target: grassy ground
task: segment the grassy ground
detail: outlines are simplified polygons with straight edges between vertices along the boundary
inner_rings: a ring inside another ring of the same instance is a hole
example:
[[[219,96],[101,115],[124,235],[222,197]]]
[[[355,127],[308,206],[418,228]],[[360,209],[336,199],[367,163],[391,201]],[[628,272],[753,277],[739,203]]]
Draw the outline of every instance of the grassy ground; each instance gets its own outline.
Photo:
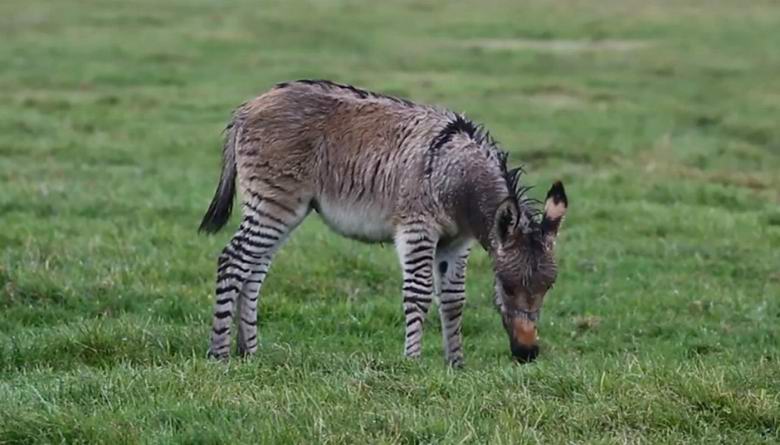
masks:
[[[780,438],[780,94],[780,7],[770,1],[577,1],[389,2],[220,2],[207,0],[57,1],[7,0],[0,7],[0,442],[375,443],[776,443]],[[430,316],[422,361],[403,360],[399,272],[392,248],[361,245],[330,234],[315,216],[306,222],[280,254],[266,284],[261,313],[261,351],[255,359],[224,364],[206,361],[215,261],[231,230],[209,239],[194,232],[217,181],[221,131],[232,107],[283,79],[331,78],[453,108],[485,123],[529,172],[524,181],[539,184],[537,198],[555,177],[566,182],[572,206],[559,242],[561,275],[546,303],[541,329],[543,355],[534,365],[513,366],[499,319],[492,308],[490,263],[481,251],[472,259],[464,330],[467,369],[455,372],[443,366],[437,315]]]

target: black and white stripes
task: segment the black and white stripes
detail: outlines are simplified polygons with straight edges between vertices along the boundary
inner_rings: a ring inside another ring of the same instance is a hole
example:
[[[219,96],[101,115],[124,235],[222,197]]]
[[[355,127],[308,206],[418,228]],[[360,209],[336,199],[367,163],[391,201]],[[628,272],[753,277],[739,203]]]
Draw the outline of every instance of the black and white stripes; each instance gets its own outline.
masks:
[[[403,289],[402,293],[405,318],[405,339],[404,354],[409,357],[417,357],[420,353],[424,321],[432,301],[434,290],[434,263],[437,238],[434,232],[424,225],[422,221],[414,221],[405,224],[400,227],[396,236],[395,242],[403,273]]]
[[[253,194],[244,206],[245,217],[238,230],[220,255],[217,272],[216,300],[213,319],[211,343],[209,355],[218,358],[224,358],[229,355],[230,339],[230,328],[237,311],[238,319],[238,352],[242,355],[251,355],[256,351],[258,342],[257,325],[257,312],[260,289],[270,267],[273,255],[283,243],[289,233],[306,215],[308,207],[301,206],[297,209],[276,200]]]
[[[405,339],[404,354],[409,357],[418,357],[421,350],[424,322],[434,296],[439,295],[439,307],[446,360],[453,366],[461,366],[463,361],[461,324],[463,309],[465,305],[465,274],[471,243],[470,239],[457,240],[438,247],[438,233],[421,221],[414,221],[401,225],[395,238],[395,242],[403,273],[403,303],[405,318]]]
[[[461,328],[463,311],[466,301],[465,289],[466,269],[471,246],[471,241],[463,240],[441,247],[436,254],[439,301],[440,301],[439,310],[441,321],[442,333],[446,360],[453,366],[458,367],[463,365],[462,336]]]

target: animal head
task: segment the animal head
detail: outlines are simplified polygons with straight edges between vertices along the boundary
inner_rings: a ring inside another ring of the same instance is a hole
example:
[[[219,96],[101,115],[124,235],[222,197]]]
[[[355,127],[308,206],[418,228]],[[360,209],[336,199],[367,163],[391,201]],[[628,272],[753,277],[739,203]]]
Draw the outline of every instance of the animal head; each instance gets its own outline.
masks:
[[[535,221],[533,213],[523,208],[524,202],[513,197],[500,204],[495,215],[493,231],[494,247],[493,257],[495,273],[495,302],[508,336],[512,354],[520,362],[534,361],[539,352],[537,333],[537,323],[545,295],[555,282],[557,273],[554,251],[556,238],[567,209],[568,203],[562,182],[555,182],[549,191],[545,200],[541,221]]]

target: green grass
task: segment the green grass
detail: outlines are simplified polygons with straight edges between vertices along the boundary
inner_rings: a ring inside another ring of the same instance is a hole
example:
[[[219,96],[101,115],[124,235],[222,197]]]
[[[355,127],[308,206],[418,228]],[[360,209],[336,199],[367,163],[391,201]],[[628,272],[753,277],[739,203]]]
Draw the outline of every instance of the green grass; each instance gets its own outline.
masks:
[[[780,8],[773,1],[576,1],[390,2],[220,2],[207,0],[57,1],[7,0],[0,7],[0,443],[63,442],[166,443],[778,443],[780,434],[780,93]],[[481,251],[472,257],[464,331],[467,368],[454,372],[443,364],[437,314],[429,317],[422,360],[413,363],[401,358],[403,335],[399,271],[392,247],[365,246],[330,234],[316,217],[309,218],[280,253],[266,283],[261,310],[261,348],[256,358],[224,364],[206,360],[216,256],[230,235],[198,236],[195,231],[218,178],[221,131],[233,107],[284,79],[326,78],[451,107],[483,122],[528,171],[525,182],[538,185],[537,198],[556,177],[565,181],[572,205],[558,244],[561,277],[546,301],[541,330],[543,353],[536,363],[521,367],[510,362],[506,336],[492,307],[490,261]]]

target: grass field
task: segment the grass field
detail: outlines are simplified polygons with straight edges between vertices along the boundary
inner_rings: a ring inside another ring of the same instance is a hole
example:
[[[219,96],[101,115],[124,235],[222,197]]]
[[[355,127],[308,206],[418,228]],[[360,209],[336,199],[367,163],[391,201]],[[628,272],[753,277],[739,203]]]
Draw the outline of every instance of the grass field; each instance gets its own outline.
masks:
[[[75,1],[0,1],[0,443],[584,443],[777,443],[780,439],[780,183],[780,7],[774,1],[535,1],[273,2],[189,0]],[[326,78],[450,107],[484,123],[511,153],[511,164],[524,163],[538,198],[556,177],[565,181],[572,206],[558,243],[561,276],[546,302],[541,327],[542,356],[534,365],[512,364],[505,335],[492,305],[490,262],[481,250],[472,257],[464,331],[467,368],[454,372],[443,363],[437,313],[429,316],[422,361],[402,359],[403,328],[399,270],[392,246],[367,246],[334,236],[316,217],[309,218],[280,253],[265,285],[261,311],[261,347],[256,359],[216,363],[206,360],[216,257],[238,222],[214,238],[195,233],[218,177],[222,129],[233,107],[284,79]]]

